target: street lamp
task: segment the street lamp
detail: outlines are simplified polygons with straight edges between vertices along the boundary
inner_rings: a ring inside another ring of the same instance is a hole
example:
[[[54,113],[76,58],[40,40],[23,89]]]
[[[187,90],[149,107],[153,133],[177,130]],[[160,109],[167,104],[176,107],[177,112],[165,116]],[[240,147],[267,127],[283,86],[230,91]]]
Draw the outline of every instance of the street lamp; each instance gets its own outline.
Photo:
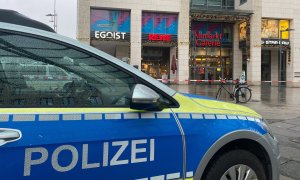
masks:
[[[282,33],[285,32],[294,31],[294,29],[293,29],[288,28],[284,30],[280,30],[280,34],[279,37],[280,35],[279,42],[279,72],[278,81],[278,85],[281,86],[282,76],[282,67],[281,69],[282,63]]]
[[[56,5],[56,0],[54,0],[54,10],[53,14],[51,13],[50,13],[45,16],[50,17],[51,17],[50,21],[48,22],[53,22],[53,27],[55,32],[57,32],[57,20]]]

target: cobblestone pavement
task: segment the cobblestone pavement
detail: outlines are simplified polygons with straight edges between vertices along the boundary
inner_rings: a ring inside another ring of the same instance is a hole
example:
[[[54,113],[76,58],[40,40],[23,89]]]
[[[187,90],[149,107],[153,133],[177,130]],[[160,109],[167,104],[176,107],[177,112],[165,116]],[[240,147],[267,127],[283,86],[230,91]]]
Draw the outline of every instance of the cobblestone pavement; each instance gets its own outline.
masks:
[[[281,156],[281,180],[300,180],[300,88],[272,87],[268,85],[261,86],[252,86],[252,100],[244,105],[253,109],[260,113],[269,122],[274,135],[276,136],[279,141],[279,145]],[[215,97],[218,89],[218,85],[204,85],[195,84],[191,85],[170,85],[170,87],[180,92],[204,95],[211,97]],[[221,96],[222,100],[233,102],[225,92],[223,91]],[[227,85],[228,89],[232,89],[232,87]]]

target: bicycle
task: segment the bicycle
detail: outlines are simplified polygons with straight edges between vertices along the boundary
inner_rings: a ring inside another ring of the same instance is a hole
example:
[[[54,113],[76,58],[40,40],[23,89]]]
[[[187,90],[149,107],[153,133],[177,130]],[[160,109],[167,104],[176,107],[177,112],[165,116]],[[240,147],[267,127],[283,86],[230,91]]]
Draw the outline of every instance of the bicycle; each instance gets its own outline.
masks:
[[[217,93],[216,95],[216,99],[219,99],[223,88],[230,96],[230,98],[236,101],[236,103],[246,103],[251,100],[252,94],[251,90],[247,84],[243,84],[239,83],[239,81],[237,78],[237,83],[235,84],[234,89],[232,93],[224,87],[224,84],[226,84],[226,79],[221,79],[220,82],[221,83]]]

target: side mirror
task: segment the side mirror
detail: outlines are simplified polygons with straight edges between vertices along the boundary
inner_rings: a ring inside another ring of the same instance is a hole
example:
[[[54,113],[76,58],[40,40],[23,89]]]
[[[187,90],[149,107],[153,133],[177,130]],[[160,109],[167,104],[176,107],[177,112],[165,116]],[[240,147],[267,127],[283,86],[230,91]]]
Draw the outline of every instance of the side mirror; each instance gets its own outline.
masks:
[[[159,101],[160,97],[157,93],[148,87],[144,85],[140,84],[138,84],[134,87],[130,105],[131,110],[132,109],[140,110],[155,111],[160,111],[164,109],[164,104]]]

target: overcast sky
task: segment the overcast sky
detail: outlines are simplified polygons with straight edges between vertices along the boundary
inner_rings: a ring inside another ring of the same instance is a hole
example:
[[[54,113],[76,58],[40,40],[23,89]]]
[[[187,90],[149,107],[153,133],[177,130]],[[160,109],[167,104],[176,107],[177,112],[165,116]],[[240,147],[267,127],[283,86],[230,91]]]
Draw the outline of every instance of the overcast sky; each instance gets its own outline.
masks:
[[[26,16],[44,23],[48,25],[53,28],[53,23],[49,22],[50,18],[46,16],[46,14],[53,13],[54,9],[54,0],[0,0],[0,9],[9,9],[17,11]],[[77,8],[77,0],[56,0],[56,9],[58,16],[58,33],[72,38],[76,38]]]

